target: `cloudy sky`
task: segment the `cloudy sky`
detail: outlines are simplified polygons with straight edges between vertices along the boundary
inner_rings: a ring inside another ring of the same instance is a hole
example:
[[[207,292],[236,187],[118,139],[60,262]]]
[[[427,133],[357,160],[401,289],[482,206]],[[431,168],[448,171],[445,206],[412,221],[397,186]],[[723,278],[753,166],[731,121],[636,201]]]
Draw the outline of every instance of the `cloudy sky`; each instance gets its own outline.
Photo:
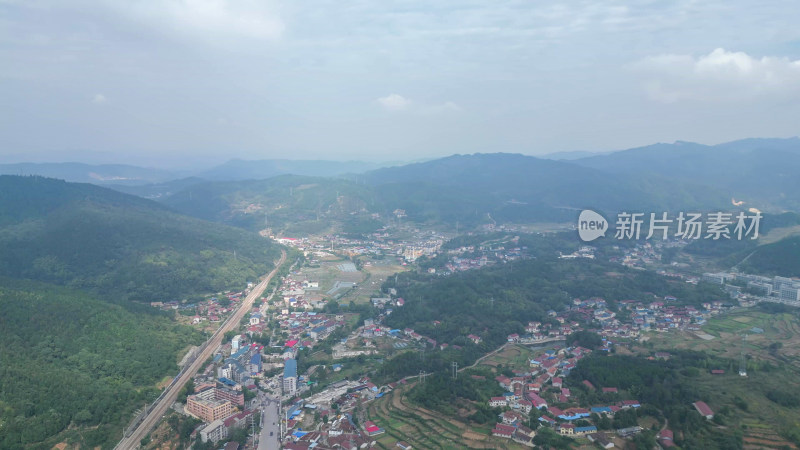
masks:
[[[406,160],[460,153],[507,151],[537,155],[556,151],[617,149],[678,140],[717,143],[747,137],[784,137],[800,135],[800,10],[794,0],[471,1],[187,0],[0,0],[0,161],[27,160],[159,161],[168,164],[243,158]]]

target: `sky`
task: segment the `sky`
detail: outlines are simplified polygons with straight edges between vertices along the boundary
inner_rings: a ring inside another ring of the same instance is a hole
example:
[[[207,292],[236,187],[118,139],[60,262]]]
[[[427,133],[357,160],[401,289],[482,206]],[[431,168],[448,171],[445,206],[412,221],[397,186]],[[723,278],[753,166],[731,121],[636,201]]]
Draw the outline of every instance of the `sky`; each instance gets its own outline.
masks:
[[[184,166],[233,158],[256,159],[414,160],[460,153],[513,152],[534,155],[565,151],[605,151],[680,140],[713,144],[749,137],[791,137],[800,133],[800,9],[794,0],[479,1],[465,0],[290,1],[270,0],[0,0],[0,162],[51,161],[123,162]]]

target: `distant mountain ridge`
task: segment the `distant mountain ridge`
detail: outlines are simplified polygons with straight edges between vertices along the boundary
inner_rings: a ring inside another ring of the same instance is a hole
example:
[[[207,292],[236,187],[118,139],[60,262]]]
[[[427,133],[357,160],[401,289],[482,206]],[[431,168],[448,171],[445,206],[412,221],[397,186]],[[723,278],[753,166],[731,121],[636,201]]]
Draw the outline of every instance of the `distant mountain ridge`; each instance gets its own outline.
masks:
[[[658,144],[574,160],[574,164],[607,172],[620,177],[643,176],[660,176],[673,180],[674,184],[690,183],[708,186],[726,194],[729,198],[746,202],[745,206],[776,210],[800,210],[800,138],[785,139],[747,139],[710,146],[701,144],[679,141],[673,144]]]
[[[132,185],[165,182],[182,176],[179,172],[121,164],[104,164],[96,165],[73,162],[63,163],[26,163],[0,164],[0,175],[16,175],[20,176],[33,175],[62,179],[66,181],[82,183]]]
[[[562,161],[554,161],[517,154],[497,153],[491,154],[456,155],[430,161],[380,169],[339,178],[283,176],[266,180],[196,184],[160,200],[186,214],[254,229],[285,224],[294,221],[319,222],[320,218],[343,218],[355,214],[378,214],[385,220],[393,220],[395,210],[403,210],[410,220],[422,223],[461,224],[466,226],[489,223],[568,222],[575,220],[577,210],[589,208],[610,212],[626,209],[646,209],[669,210],[688,205],[697,208],[720,207],[730,200],[708,188],[688,187],[670,190],[670,180],[663,177],[636,177],[618,178],[602,171]]]
[[[233,159],[223,164],[199,173],[199,177],[211,180],[219,181],[259,180],[281,175],[295,175],[321,177],[331,177],[351,173],[360,173],[386,166],[393,163],[378,163],[358,161],[302,160],[278,159],[252,160]]]

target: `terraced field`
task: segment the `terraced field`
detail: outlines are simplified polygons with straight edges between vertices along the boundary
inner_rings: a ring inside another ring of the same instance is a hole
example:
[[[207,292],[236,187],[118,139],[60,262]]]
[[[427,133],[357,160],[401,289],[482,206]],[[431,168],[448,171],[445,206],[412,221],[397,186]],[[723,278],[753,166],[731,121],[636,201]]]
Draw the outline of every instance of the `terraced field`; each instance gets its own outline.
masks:
[[[393,449],[397,440],[404,440],[416,448],[439,449],[443,450],[468,448],[485,449],[520,449],[525,448],[509,440],[494,438],[489,435],[490,427],[479,427],[471,426],[409,403],[404,395],[414,384],[403,387],[398,387],[395,391],[372,403],[368,411],[369,418],[386,430],[386,434],[379,438],[378,446],[385,449]]]

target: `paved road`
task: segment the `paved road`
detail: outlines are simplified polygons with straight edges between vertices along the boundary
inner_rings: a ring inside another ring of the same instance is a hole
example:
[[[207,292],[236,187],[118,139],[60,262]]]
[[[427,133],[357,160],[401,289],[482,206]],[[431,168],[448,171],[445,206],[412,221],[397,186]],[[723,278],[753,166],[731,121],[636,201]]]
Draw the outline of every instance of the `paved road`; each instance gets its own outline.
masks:
[[[143,421],[130,436],[121,440],[114,449],[125,450],[138,448],[141,440],[150,432],[166,413],[170,407],[175,401],[180,390],[195,374],[221,343],[225,333],[238,328],[241,320],[250,310],[255,300],[261,296],[272,278],[285,261],[286,253],[282,251],[281,257],[275,266],[274,270],[268,274],[266,278],[252,289],[240,306],[220,327],[201,349],[199,354],[193,362],[180,376],[178,380],[170,385],[157,403],[151,407],[147,415]]]
[[[262,428],[258,444],[258,450],[274,450],[280,448],[279,433],[280,435],[280,400],[272,398],[263,393],[259,393],[259,397],[262,401],[261,413],[262,421]]]

